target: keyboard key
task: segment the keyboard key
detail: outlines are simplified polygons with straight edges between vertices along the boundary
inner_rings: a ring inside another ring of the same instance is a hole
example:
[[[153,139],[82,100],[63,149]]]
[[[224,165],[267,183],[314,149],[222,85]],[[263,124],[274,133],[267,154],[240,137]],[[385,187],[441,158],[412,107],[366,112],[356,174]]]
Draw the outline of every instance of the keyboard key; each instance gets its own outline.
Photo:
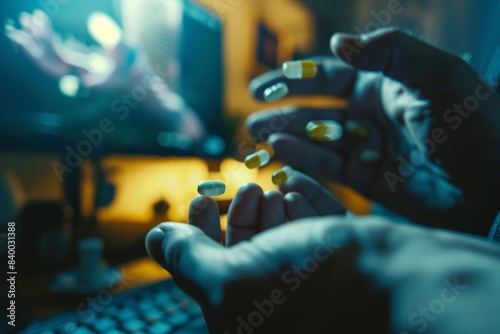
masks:
[[[70,333],[72,334],[94,334],[95,332],[86,327],[79,327],[75,329],[76,330]]]
[[[153,308],[155,308],[155,306],[152,301],[148,300],[143,300],[145,301],[142,301],[137,304],[137,308],[145,312]]]
[[[106,307],[103,312],[106,315],[113,316],[113,317],[117,316],[120,312],[118,307],[114,306],[108,306],[110,307]]]
[[[177,313],[178,308],[175,306],[165,306],[167,307],[163,307],[163,310],[164,314],[169,315],[171,315],[175,313],[176,311]]]
[[[166,320],[171,324],[176,327],[179,326],[184,325],[187,321],[188,323],[189,317],[184,313],[179,311],[169,316]]]
[[[161,321],[154,323],[149,329],[150,333],[155,334],[165,334],[172,333],[172,326],[165,322]]]
[[[92,325],[98,331],[99,331],[103,332],[116,327],[117,323],[111,318],[107,316],[105,316],[101,318],[94,321]]]
[[[156,309],[152,309],[147,312],[148,313],[143,313],[145,318],[147,322],[152,323],[157,320],[162,318],[164,316],[163,313]]]
[[[138,319],[130,319],[126,321],[125,321],[122,326],[124,329],[130,332],[134,332],[134,333],[143,328],[147,325],[142,321]]]
[[[108,330],[106,330],[105,334],[126,334],[126,333],[122,331],[115,328]]]
[[[137,312],[133,309],[129,307],[123,307],[116,316],[119,319],[123,321],[128,319],[131,318],[135,318]]]

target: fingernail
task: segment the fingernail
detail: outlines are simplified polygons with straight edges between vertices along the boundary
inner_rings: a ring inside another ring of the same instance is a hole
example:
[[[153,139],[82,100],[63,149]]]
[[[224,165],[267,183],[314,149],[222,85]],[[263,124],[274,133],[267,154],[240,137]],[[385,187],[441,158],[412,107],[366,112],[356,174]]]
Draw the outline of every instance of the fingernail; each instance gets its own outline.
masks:
[[[367,128],[359,123],[355,121],[351,120],[347,120],[344,125],[346,132],[358,138],[363,140],[369,137],[369,132]]]
[[[152,229],[147,235],[145,241],[146,249],[150,257],[163,267],[165,268],[165,263],[163,251],[163,242],[165,238],[165,234],[169,229],[162,224]]]
[[[270,162],[270,157],[269,153],[265,150],[259,150],[257,152],[246,157],[245,162],[244,162],[247,168],[252,169],[261,167],[265,165]]]
[[[308,136],[312,139],[316,141],[334,141],[338,140],[342,137],[343,133],[343,128],[341,124],[335,121],[327,120],[321,121],[310,121],[306,126],[306,132]]]
[[[368,164],[370,163],[374,163],[379,161],[381,157],[381,154],[379,150],[371,149],[367,149],[363,151],[362,150],[360,157],[361,161]]]
[[[288,87],[285,82],[280,82],[268,88],[264,91],[264,99],[265,101],[270,103],[278,101],[288,95],[289,91]]]
[[[272,178],[273,185],[280,186],[287,182],[291,176],[293,172],[292,168],[288,166],[285,166],[273,173]]]

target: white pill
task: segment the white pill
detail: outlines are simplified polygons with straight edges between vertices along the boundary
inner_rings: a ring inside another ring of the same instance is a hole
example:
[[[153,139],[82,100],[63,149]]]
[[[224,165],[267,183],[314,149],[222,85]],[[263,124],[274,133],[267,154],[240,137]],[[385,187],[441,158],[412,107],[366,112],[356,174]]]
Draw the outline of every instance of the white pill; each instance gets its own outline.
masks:
[[[270,103],[278,101],[288,95],[289,91],[288,87],[285,82],[280,82],[268,88],[264,91],[264,97],[265,101]]]
[[[210,180],[212,181],[204,181],[199,183],[198,186],[198,193],[203,196],[218,196],[224,194],[226,187],[224,183],[220,181],[216,181]]]

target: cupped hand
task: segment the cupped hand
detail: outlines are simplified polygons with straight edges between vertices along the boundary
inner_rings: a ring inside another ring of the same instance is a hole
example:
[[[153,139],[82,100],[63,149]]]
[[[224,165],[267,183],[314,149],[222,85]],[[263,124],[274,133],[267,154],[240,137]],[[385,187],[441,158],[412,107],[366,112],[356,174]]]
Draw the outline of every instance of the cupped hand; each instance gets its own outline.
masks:
[[[355,217],[325,216],[299,220],[263,232],[248,240],[242,240],[229,247],[225,247],[201,230],[195,226],[176,223],[164,223],[151,230],[146,239],[146,246],[151,257],[172,274],[177,284],[201,305],[204,316],[211,333],[393,333],[403,334],[420,332],[465,334],[480,333],[497,334],[500,291],[497,286],[500,275],[498,260],[500,253],[498,247],[468,236],[416,226],[372,216],[363,218]],[[195,219],[200,220],[195,225],[202,225],[201,218],[215,222],[219,216],[202,211]],[[242,224],[248,217],[240,216]]]
[[[199,228],[216,242],[222,242],[227,246],[231,246],[243,241],[250,239],[259,233],[297,219],[312,217],[332,215],[344,215],[346,210],[331,193],[310,177],[295,170],[287,182],[279,187],[279,191],[275,190],[264,192],[261,187],[256,184],[250,183],[246,184],[240,188],[232,201],[228,211],[227,220],[227,232],[223,241],[218,206],[215,199],[207,196],[197,196],[192,200],[189,210],[189,224]]]

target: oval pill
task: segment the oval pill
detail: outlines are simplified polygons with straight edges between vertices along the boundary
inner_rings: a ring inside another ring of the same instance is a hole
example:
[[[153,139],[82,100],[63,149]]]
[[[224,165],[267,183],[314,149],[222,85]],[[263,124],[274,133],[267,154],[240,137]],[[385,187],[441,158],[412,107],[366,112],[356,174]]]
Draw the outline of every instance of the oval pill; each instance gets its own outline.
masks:
[[[259,151],[246,157],[245,162],[244,162],[247,168],[252,169],[261,167],[269,163],[270,159],[270,153],[265,150],[259,150]]]
[[[268,88],[264,91],[264,100],[269,103],[275,102],[280,100],[286,96],[288,95],[289,91],[288,87],[285,82],[280,82]]]
[[[226,189],[226,186],[223,182],[219,181],[203,181],[198,184],[198,193],[203,196],[218,196],[224,194]]]

